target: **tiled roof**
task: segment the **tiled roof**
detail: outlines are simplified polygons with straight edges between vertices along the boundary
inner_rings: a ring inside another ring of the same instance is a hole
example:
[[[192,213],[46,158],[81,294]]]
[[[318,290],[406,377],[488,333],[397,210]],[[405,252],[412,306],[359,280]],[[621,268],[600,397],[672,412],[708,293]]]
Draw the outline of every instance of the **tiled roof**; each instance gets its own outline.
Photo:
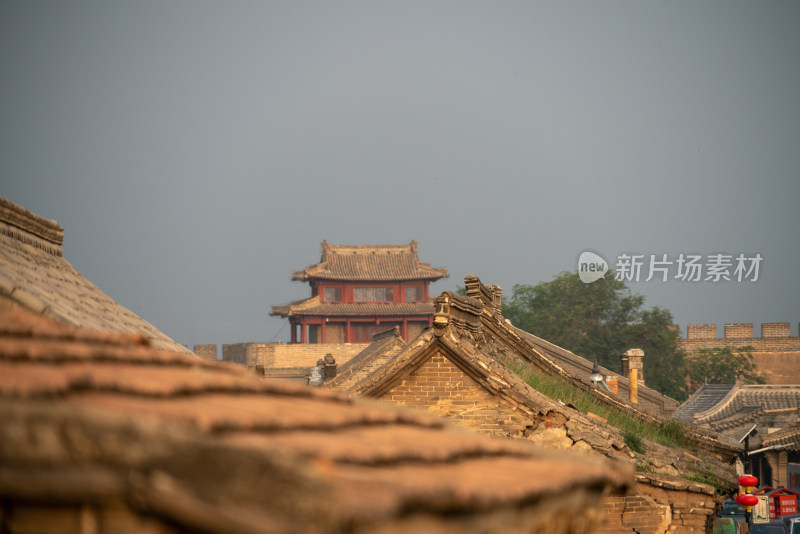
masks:
[[[321,302],[319,295],[307,299],[293,302],[287,305],[273,306],[270,315],[275,316],[287,317],[299,315],[324,316],[429,316],[434,312],[432,304],[423,302],[405,303],[384,302],[370,303],[335,303]]]
[[[704,412],[717,405],[731,390],[734,386],[731,384],[727,385],[717,384],[704,384],[683,403],[678,408],[673,415],[674,418],[685,422],[692,422],[694,414]]]
[[[431,329],[427,330],[412,343],[398,351],[381,351],[379,346],[373,350],[372,359],[379,361],[371,373],[363,374],[347,388],[348,394],[355,397],[380,397],[405,379],[434,354],[443,353],[463,371],[467,380],[472,379],[493,395],[503,400],[529,416],[531,423],[545,414],[560,413],[573,425],[579,425],[583,428],[592,428],[591,432],[605,435],[607,449],[603,452],[613,456],[628,456],[618,451],[625,449],[623,438],[615,428],[609,427],[600,429],[599,425],[574,408],[560,404],[532,388],[495,355],[504,353],[504,348],[489,337],[472,337],[469,332],[451,326],[442,333]],[[507,429],[501,428],[492,435],[512,436]],[[384,345],[387,340],[378,340],[373,345]],[[607,444],[612,441],[617,443],[616,449]],[[465,411],[470,409],[469,402],[465,402]]]
[[[694,413],[694,422],[701,424],[709,424],[726,419],[742,411],[749,411],[753,408],[759,408],[767,411],[785,409],[800,409],[800,385],[747,385],[737,384],[731,388],[727,394],[716,404],[705,411]]]
[[[396,327],[373,335],[373,342],[348,362],[338,368],[337,376],[332,380],[325,385],[333,389],[345,391],[386,363],[405,348],[406,344],[400,335],[399,328]]]
[[[796,452],[800,452],[800,422],[798,424],[789,428],[776,432],[762,436],[761,443],[763,447],[779,447],[787,450],[791,450]]]
[[[61,246],[63,231],[57,223],[34,214],[5,199],[0,198],[0,299],[5,299],[38,313],[53,317],[65,323],[90,329],[144,335],[155,345],[161,348],[184,352],[188,350],[111,298],[76,271],[71,264],[62,257]]]
[[[441,420],[430,415],[341,398],[323,389],[259,380],[240,367],[151,348],[143,338],[87,331],[60,324],[22,309],[0,306],[0,493],[4,501],[2,523],[12,531],[63,532],[73,522],[75,532],[109,533],[118,531],[235,533],[368,532],[489,532],[502,517],[506,533],[526,528],[544,532],[549,521],[557,521],[562,531],[587,532],[585,514],[607,490],[624,490],[631,482],[631,475],[592,459],[541,453],[519,443],[489,439],[444,429]]]
[[[580,441],[579,447],[588,447],[598,454],[630,461],[621,430],[598,417],[591,417],[555,398],[551,398],[536,390],[509,367],[529,361],[518,351],[526,345],[509,343],[500,333],[504,327],[509,335],[514,335],[506,323],[480,312],[480,304],[473,299],[446,292],[438,299],[434,325],[406,346],[398,348],[389,344],[391,337],[385,335],[352,361],[353,373],[346,365],[328,386],[346,391],[349,396],[379,398],[391,403],[397,402],[398,388],[411,385],[410,390],[419,391],[420,398],[405,399],[411,403],[451,417],[468,428],[495,436],[522,438],[544,443],[551,439],[569,439],[569,446]],[[419,369],[441,368],[434,361],[443,357],[463,373],[463,381],[477,384],[507,410],[504,415],[493,414],[488,418],[495,424],[483,425],[469,416],[488,408],[475,399],[482,398],[470,392],[462,398],[448,396],[444,390],[440,396],[430,396],[421,392],[432,386],[425,380],[417,383],[415,376]],[[616,401],[614,397],[586,383],[583,389],[596,395],[598,400],[628,412],[631,416],[659,423],[664,421]],[[686,459],[678,453],[656,444],[648,444],[650,457],[668,459],[682,469],[691,469]],[[734,478],[725,465],[714,460],[712,464],[721,483],[732,483]],[[730,448],[706,437],[701,444],[730,455]],[[564,438],[555,438],[559,429],[549,427],[550,421],[562,421]],[[482,326],[465,312],[470,308],[480,315]],[[445,300],[448,312],[441,312],[438,303]]]
[[[776,442],[773,437],[780,434],[784,431],[773,432],[777,429],[789,429],[796,427],[800,413],[800,385],[744,385],[739,383],[731,385],[704,385],[687,400],[677,413],[683,420],[717,432],[734,440],[739,440],[756,425],[755,442],[751,442],[751,449],[772,444],[786,444],[792,441]]]
[[[339,245],[330,245],[324,240],[321,245],[322,253],[320,263],[315,264],[293,274],[293,280],[306,281],[310,279],[369,281],[408,280],[437,280],[448,276],[445,268],[434,268],[430,264],[419,261],[416,240],[407,245],[351,246]]]
[[[644,387],[639,388],[640,400],[650,401],[656,408],[650,408],[645,405],[632,403],[621,395],[615,395],[598,387],[589,385],[588,375],[592,367],[591,362],[564,349],[521,330],[515,327],[503,316],[493,296],[483,289],[480,280],[474,275],[469,275],[464,279],[468,294],[481,295],[483,306],[480,316],[480,324],[486,336],[491,336],[504,347],[497,352],[505,353],[521,362],[532,365],[545,375],[559,375],[576,387],[592,394],[599,403],[629,412],[631,415],[663,424],[663,417],[669,414],[677,404],[675,400]],[[736,455],[742,448],[726,436],[707,431],[701,433],[690,430],[688,434],[703,447],[711,447],[719,457]],[[620,393],[628,389],[629,378],[618,376]],[[436,316],[439,312],[438,307],[434,317],[434,327],[437,320]]]
[[[561,367],[567,370],[574,376],[586,381],[593,372],[594,363],[587,359],[575,354],[570,351],[518,328],[513,329],[534,348],[546,356]],[[641,401],[639,406],[646,411],[654,411],[658,415],[669,415],[679,406],[677,401],[652,389],[640,383],[638,389],[638,395]],[[629,377],[618,375],[619,397],[624,403],[624,397],[630,393]],[[600,373],[607,375],[616,374],[603,367],[599,367]]]

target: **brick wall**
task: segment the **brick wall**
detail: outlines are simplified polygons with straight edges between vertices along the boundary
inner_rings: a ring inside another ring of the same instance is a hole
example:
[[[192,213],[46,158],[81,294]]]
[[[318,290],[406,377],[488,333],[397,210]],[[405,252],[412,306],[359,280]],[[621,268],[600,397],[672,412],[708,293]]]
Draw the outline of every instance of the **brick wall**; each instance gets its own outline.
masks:
[[[331,354],[336,361],[337,365],[343,365],[369,345],[365,343],[328,343],[324,344],[270,344],[271,351],[262,365],[266,367],[282,368],[289,367],[309,367],[315,365],[318,359],[324,358],[326,354]]]
[[[324,358],[326,354],[332,354],[338,365],[342,365],[363,350],[368,344],[333,343],[319,344],[293,344],[253,342],[249,343],[222,344],[223,360],[241,364],[249,367],[260,365],[267,369],[283,368],[310,367],[316,365],[317,360]]]
[[[716,500],[713,488],[709,486],[693,483],[684,480],[664,478],[655,481],[655,485],[649,480],[636,482],[635,495],[606,497],[602,502],[603,519],[600,526],[596,531],[599,534],[618,534],[636,532],[642,534],[660,534],[664,533],[697,534],[706,533],[716,509]]]
[[[234,344],[222,344],[223,360],[240,364],[249,367],[259,364],[264,357],[264,354],[268,352],[268,343],[238,343]]]
[[[601,506],[604,515],[600,527],[596,530],[596,534],[618,534],[636,532],[640,534],[661,534],[667,531],[670,524],[669,507],[660,505],[650,498],[642,495],[607,497],[602,501]]]
[[[686,339],[681,339],[680,345],[687,353],[706,348],[722,348],[728,346],[734,348],[746,346],[753,347],[752,355],[757,369],[766,379],[768,384],[793,384],[800,383],[800,336],[791,336],[790,323],[761,323],[761,337],[754,337],[754,327],[752,323],[724,324],[724,335],[718,338],[715,324],[688,324]]]
[[[193,348],[193,352],[201,357],[213,360],[217,360],[217,344],[196,344]]]
[[[725,324],[724,329],[724,337],[727,339],[738,339],[745,338],[750,339],[754,338],[754,329],[752,323],[747,323],[745,324]]]
[[[761,323],[762,337],[754,337],[754,327],[752,323],[735,323],[724,325],[724,336],[718,337],[716,333],[716,324],[691,324],[687,326],[687,338],[680,340],[683,346],[695,349],[700,348],[706,348],[721,347],[732,344],[737,346],[748,345],[753,346],[758,352],[779,351],[800,351],[800,337],[790,335],[790,323]]]
[[[381,400],[394,404],[419,407],[449,418],[456,424],[480,433],[495,436],[507,436],[515,431],[521,433],[530,422],[521,411],[515,409],[501,399],[491,394],[441,354],[436,354],[408,377],[383,396]]]

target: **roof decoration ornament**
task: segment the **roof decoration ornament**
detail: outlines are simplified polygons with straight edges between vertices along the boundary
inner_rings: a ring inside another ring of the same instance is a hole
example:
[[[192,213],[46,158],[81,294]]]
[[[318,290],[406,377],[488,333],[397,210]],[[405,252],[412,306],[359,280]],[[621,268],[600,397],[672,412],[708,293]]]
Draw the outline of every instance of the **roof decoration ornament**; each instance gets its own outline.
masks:
[[[451,325],[457,328],[466,330],[474,334],[481,332],[481,322],[480,318],[483,312],[484,307],[481,301],[468,297],[461,296],[445,290],[434,302],[435,306],[433,325],[437,336],[441,336],[448,325]]]

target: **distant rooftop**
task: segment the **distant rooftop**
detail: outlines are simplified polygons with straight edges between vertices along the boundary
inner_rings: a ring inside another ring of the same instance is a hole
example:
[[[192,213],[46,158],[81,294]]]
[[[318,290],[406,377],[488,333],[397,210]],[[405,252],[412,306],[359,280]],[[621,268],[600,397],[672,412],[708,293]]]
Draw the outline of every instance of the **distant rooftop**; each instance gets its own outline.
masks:
[[[293,274],[292,280],[307,281],[311,279],[372,281],[395,280],[437,280],[448,276],[446,268],[436,268],[427,263],[419,262],[417,241],[412,240],[409,245],[364,245],[360,246],[340,245],[329,245],[326,240],[321,243],[321,261]]]
[[[674,418],[685,422],[693,422],[694,418],[694,414],[699,414],[711,409],[723,400],[733,388],[734,384],[704,384],[682,404],[680,406],[673,415]]]
[[[430,314],[433,310],[431,303],[421,302],[402,303],[386,302],[344,303],[337,303],[321,302],[319,295],[310,298],[292,302],[286,305],[273,305],[270,315],[275,316],[288,317],[297,314],[327,316],[335,315],[358,316],[378,316],[382,315],[401,316],[414,316]]]

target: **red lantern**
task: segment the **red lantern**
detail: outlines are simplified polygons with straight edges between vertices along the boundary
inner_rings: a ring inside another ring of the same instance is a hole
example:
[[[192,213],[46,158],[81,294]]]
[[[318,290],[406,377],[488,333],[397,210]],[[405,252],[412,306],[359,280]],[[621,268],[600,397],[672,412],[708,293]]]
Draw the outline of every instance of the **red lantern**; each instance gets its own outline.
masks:
[[[751,507],[757,505],[759,501],[758,497],[748,494],[739,495],[736,499],[737,503],[744,507]]]
[[[738,477],[739,485],[746,487],[756,487],[758,484],[758,480],[755,476],[749,475],[743,475]]]

